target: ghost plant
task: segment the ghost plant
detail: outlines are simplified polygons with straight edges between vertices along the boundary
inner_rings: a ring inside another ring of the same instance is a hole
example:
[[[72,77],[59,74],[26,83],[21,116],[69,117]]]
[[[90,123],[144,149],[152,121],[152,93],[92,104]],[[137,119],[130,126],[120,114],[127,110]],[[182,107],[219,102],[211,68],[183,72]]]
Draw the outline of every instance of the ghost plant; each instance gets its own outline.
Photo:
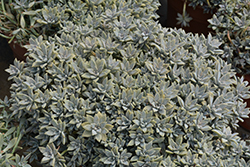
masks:
[[[57,31],[61,21],[69,18],[69,12],[65,10],[65,4],[53,1],[49,1],[39,0],[38,1],[32,0],[19,0],[13,1],[5,0],[1,0],[0,5],[0,14],[1,18],[0,23],[0,28],[1,36],[8,39],[10,42],[14,41],[20,44],[27,44],[28,40],[31,35],[39,36],[40,34],[44,34],[45,37],[52,35]]]
[[[48,36],[52,36],[56,34],[60,29],[60,24],[66,20],[76,22],[81,19],[81,15],[89,9],[81,0],[28,0],[0,0],[0,17],[1,15],[0,24],[0,35],[3,37],[8,39],[9,43],[13,41],[20,44],[24,45],[28,43],[29,38],[33,35],[37,37],[42,34],[46,40]],[[94,0],[89,3],[92,4],[97,4],[102,1],[94,1]]]
[[[222,0],[181,0],[179,1],[183,1],[183,10],[181,14],[180,13],[176,14],[178,15],[177,20],[178,20],[177,24],[180,24],[184,27],[189,26],[189,23],[192,19],[192,17],[190,17],[186,10],[187,6],[191,6],[195,11],[198,8],[202,8],[205,14],[206,13],[214,13],[218,8],[219,4],[223,3],[222,2]]]
[[[9,107],[9,102],[7,97],[5,97],[4,101],[0,100],[0,106],[1,110],[0,117],[0,166],[11,167],[13,166],[18,167],[32,167],[28,164],[28,160],[30,155],[29,153],[27,156],[20,155],[15,152],[19,150],[20,150],[20,141],[24,133],[23,125],[24,121],[23,122],[24,119],[21,120],[18,126],[14,123],[12,118],[10,118],[10,114],[7,108]]]
[[[249,26],[250,22],[250,0],[227,0],[222,2],[217,12],[217,13],[213,15],[213,18],[209,19],[210,26],[214,29],[219,39],[223,42],[223,46],[226,53],[224,56],[230,63],[232,63],[237,72],[241,74],[249,74],[250,72],[250,30]]]
[[[68,21],[62,24],[62,29],[53,37],[45,40],[42,36],[30,38],[29,43],[26,47],[29,55],[26,62],[15,61],[7,70],[12,81],[10,103],[12,112],[11,117],[17,121],[25,120],[24,125],[25,133],[22,139],[24,144],[30,148],[26,151],[31,154],[30,161],[40,158],[41,162],[46,166],[84,166],[88,167],[97,166],[184,166],[216,166],[230,164],[236,166],[243,166],[249,164],[250,147],[230,128],[237,128],[237,123],[250,113],[242,99],[249,98],[249,90],[242,78],[237,78],[230,65],[219,57],[224,52],[218,47],[222,44],[210,35],[206,38],[179,30],[161,28],[159,24],[154,21],[158,4],[154,1],[124,1],[98,1],[82,2],[91,12],[86,11],[78,25]]]

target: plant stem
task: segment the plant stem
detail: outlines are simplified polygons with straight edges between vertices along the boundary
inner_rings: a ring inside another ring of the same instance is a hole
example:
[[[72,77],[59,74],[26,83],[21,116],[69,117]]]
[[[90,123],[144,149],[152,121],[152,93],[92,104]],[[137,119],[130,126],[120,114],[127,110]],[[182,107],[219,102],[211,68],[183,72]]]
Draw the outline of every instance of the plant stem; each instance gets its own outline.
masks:
[[[248,26],[241,32],[240,36],[242,36],[249,28],[249,26]]]
[[[17,35],[13,35],[9,41],[7,42],[10,43],[11,43],[15,37]]]
[[[4,133],[8,131],[8,129],[2,128],[0,128],[0,132],[4,132]]]
[[[211,5],[209,1],[210,0],[207,0],[207,4],[208,4],[210,8],[211,6]]]
[[[17,132],[18,138],[16,143],[14,147],[13,146],[12,155],[14,153],[23,135],[20,133],[20,125],[17,130]]]
[[[187,0],[185,0],[184,4],[183,5],[183,18],[185,16],[186,12],[186,6]]]
[[[6,10],[5,9],[3,0],[1,0],[2,8],[4,12],[5,14],[6,12]]]
[[[60,154],[63,155],[69,150],[65,150]]]
[[[11,37],[4,35],[0,33],[0,36],[7,39],[10,39]]]

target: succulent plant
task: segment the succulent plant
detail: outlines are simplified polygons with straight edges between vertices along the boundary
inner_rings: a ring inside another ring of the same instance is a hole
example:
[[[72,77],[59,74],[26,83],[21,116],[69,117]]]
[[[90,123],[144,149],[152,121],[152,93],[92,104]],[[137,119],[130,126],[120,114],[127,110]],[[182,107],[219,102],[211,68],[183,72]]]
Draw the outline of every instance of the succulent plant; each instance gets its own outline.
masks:
[[[82,135],[82,137],[89,137],[94,136],[95,139],[100,142],[101,140],[105,141],[107,140],[107,136],[106,135],[113,127],[113,125],[109,124],[107,124],[106,115],[104,114],[98,113],[93,117],[87,114],[86,121],[87,122],[82,123],[82,126],[85,131],[84,132]]]
[[[82,2],[76,1],[70,1],[73,6],[85,6],[81,9],[84,14],[77,24],[70,21],[64,21],[60,31],[53,37],[45,39],[41,36],[28,39],[30,44],[25,46],[29,52],[26,62],[15,61],[7,70],[12,81],[10,102],[11,118],[17,121],[24,120],[24,128],[23,145],[31,147],[26,151],[30,154],[30,161],[35,160],[41,156],[41,163],[47,166],[84,166],[88,167],[113,166],[181,166],[189,165],[204,166],[215,166],[226,165],[243,166],[249,164],[250,148],[245,141],[241,140],[237,134],[232,133],[231,128],[237,128],[239,122],[250,113],[242,99],[250,97],[250,92],[246,82],[241,78],[236,77],[232,66],[219,57],[225,52],[219,48],[222,43],[210,35],[206,38],[179,30],[163,28],[153,20],[157,17],[156,12],[159,2],[151,0],[109,1],[95,0]]]
[[[15,126],[15,123],[14,123],[12,118],[10,118],[10,113],[6,111],[9,106],[9,102],[7,97],[5,97],[4,101],[0,100],[0,106],[1,110],[0,119],[0,164],[1,166],[10,167],[14,166],[19,167],[32,167],[28,164],[28,160],[30,156],[30,154],[24,157],[22,154],[21,156],[15,152],[17,151],[15,150],[19,149],[19,143],[24,133],[23,125],[24,121],[21,121],[18,126]]]
[[[78,10],[80,6],[75,6],[78,4],[82,4],[80,0],[74,0],[75,4],[66,0],[14,0],[16,1],[10,0],[1,0],[0,5],[0,14],[1,18],[0,23],[0,35],[3,37],[8,39],[10,44],[13,41],[22,45],[27,44],[29,39],[32,35],[36,36],[43,35],[45,39],[49,36],[56,34],[56,32],[60,30],[60,24],[65,20],[75,21],[78,20],[80,15],[82,11]]]
[[[197,7],[202,7],[204,11],[204,13],[213,13],[217,10],[218,6],[218,5],[222,3],[222,0],[181,0],[184,1],[183,6],[183,10],[181,14],[180,13],[176,14],[178,15],[177,18],[178,21],[177,24],[181,24],[182,28],[183,27],[189,26],[189,23],[192,19],[192,17],[190,17],[186,10],[187,5],[193,7],[194,11]]]
[[[227,0],[222,2],[216,14],[214,14],[212,18],[208,20],[212,29],[214,29],[218,37],[223,43],[222,47],[223,47],[226,53],[222,56],[229,61],[228,62],[232,63],[237,72],[242,75],[250,73],[250,58],[249,60],[250,52],[250,30],[249,26],[250,20],[250,0],[233,0],[231,1]]]
[[[0,27],[1,36],[9,39],[9,42],[13,41],[14,38],[18,40],[20,44],[22,41],[25,45],[28,40],[30,35],[27,34],[32,34],[39,35],[39,33],[35,27],[35,21],[34,17],[38,11],[37,10],[37,9],[41,9],[43,5],[43,1],[21,0],[12,1],[6,0],[1,0],[0,5],[1,5],[0,10],[1,21],[0,22]]]

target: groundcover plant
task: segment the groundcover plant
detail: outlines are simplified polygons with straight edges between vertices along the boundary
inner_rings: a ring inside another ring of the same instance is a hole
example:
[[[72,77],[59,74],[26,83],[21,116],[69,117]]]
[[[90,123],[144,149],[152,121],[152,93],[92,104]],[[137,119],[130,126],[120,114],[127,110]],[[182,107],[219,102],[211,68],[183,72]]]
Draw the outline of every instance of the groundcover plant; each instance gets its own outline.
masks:
[[[250,21],[250,0],[227,0],[222,2],[217,12],[213,16],[213,18],[209,19],[210,27],[214,29],[218,38],[222,41],[223,45],[222,46],[227,54],[224,55],[224,58],[228,60],[232,64],[236,71],[242,75],[250,73],[250,58],[249,60],[250,54],[250,29],[249,25]]]
[[[222,44],[210,35],[206,38],[179,30],[162,28],[159,23],[154,21],[157,17],[155,12],[160,4],[156,1],[142,0],[116,0],[105,1],[101,0],[87,1],[68,1],[74,6],[82,4],[82,17],[79,23],[64,22],[58,34],[46,40],[41,37],[35,38],[30,38],[29,43],[26,47],[29,52],[26,62],[15,61],[7,70],[13,83],[11,87],[11,97],[9,101],[12,113],[11,117],[17,121],[24,120],[23,126],[24,134],[22,139],[23,144],[30,147],[27,152],[31,154],[30,161],[35,160],[41,155],[41,163],[45,166],[84,166],[88,167],[115,166],[150,166],[249,166],[250,147],[236,133],[232,132],[231,128],[237,128],[237,123],[250,113],[242,99],[249,98],[249,88],[242,78],[237,78],[234,71],[229,64],[219,57],[225,53],[218,47]]]

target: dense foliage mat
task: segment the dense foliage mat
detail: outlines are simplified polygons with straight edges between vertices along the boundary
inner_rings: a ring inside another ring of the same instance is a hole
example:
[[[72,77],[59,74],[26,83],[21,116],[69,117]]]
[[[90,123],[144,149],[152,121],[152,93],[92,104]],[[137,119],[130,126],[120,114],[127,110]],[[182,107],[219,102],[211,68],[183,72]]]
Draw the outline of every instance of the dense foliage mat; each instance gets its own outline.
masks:
[[[82,19],[76,24],[69,22],[63,22],[61,29],[57,35],[46,40],[41,37],[29,39],[30,45],[25,46],[29,52],[26,62],[15,61],[8,70],[12,82],[10,103],[13,117],[17,120],[25,120],[24,125],[25,134],[22,139],[26,145],[30,147],[31,161],[42,155],[42,163],[47,166],[144,166],[249,166],[250,148],[236,133],[232,133],[231,128],[237,128],[237,123],[250,113],[242,99],[249,98],[249,88],[242,78],[237,78],[230,65],[219,57],[225,53],[218,47],[222,44],[210,35],[206,38],[179,30],[162,28],[158,23],[153,20],[157,18],[155,12],[159,5],[156,1],[133,0],[105,1],[99,0],[82,2],[78,0],[71,0],[72,6],[82,5]]]

